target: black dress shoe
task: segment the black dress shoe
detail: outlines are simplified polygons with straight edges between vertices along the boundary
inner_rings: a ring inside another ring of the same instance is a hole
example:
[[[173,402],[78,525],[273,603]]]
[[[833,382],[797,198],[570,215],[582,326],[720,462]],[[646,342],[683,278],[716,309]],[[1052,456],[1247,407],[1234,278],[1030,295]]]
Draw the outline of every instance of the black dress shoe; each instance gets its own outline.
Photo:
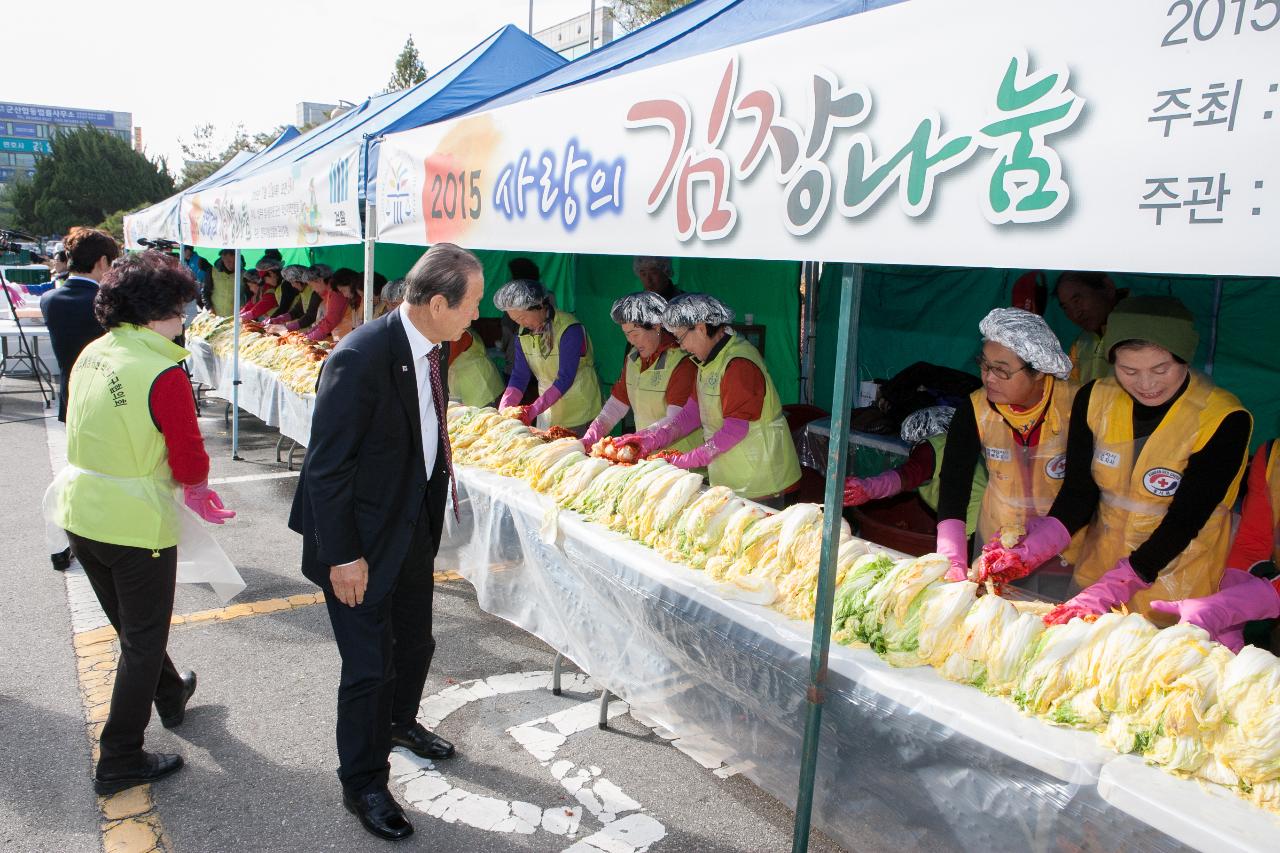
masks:
[[[175,710],[160,714],[160,720],[163,727],[167,729],[173,728],[181,724],[185,717],[185,710],[187,703],[194,693],[197,685],[197,675],[192,671],[185,671],[180,677],[184,686],[181,702]]]
[[[392,726],[391,739],[393,745],[403,747],[423,758],[432,759],[450,759],[455,753],[454,745],[416,722],[408,726]]]
[[[345,808],[358,818],[367,831],[376,836],[391,840],[400,840],[414,833],[413,825],[409,822],[400,806],[385,787],[357,796],[351,796],[344,792],[343,801]]]
[[[110,795],[140,785],[154,782],[180,769],[184,764],[182,756],[176,754],[144,753],[144,761],[141,766],[130,770],[106,774],[99,771],[95,773],[94,788],[98,795]]]
[[[57,571],[65,571],[69,569],[72,555],[69,547],[60,552],[52,554],[50,557],[53,568]]]

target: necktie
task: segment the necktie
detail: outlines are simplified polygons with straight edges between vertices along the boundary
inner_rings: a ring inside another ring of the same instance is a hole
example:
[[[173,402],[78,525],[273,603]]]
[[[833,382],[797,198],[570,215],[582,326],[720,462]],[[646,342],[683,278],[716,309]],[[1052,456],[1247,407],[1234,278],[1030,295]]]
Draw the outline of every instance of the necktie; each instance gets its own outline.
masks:
[[[457,493],[452,461],[451,448],[447,431],[446,415],[444,409],[444,396],[440,366],[441,347],[437,346],[428,353],[430,368],[430,380],[438,427],[440,447],[445,461],[450,483],[452,502],[455,519],[460,521]]]

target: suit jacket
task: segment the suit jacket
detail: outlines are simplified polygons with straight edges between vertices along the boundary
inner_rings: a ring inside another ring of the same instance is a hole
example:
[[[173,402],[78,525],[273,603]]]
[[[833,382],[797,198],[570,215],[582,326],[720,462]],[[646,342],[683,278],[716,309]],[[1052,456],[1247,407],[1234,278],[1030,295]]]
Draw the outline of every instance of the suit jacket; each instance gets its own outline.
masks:
[[[94,314],[94,301],[99,289],[97,283],[85,278],[67,278],[64,285],[41,295],[40,308],[49,332],[50,341],[60,372],[59,411],[58,419],[65,422],[69,377],[73,366],[85,346],[105,334]]]
[[[302,574],[327,591],[331,567],[364,557],[370,566],[365,601],[377,601],[394,586],[422,512],[427,513],[431,560],[438,549],[449,483],[443,448],[437,453],[434,471],[425,472],[416,376],[409,344],[398,310],[361,326],[343,339],[328,357],[319,377],[310,440],[289,519],[289,527],[303,535]],[[447,348],[442,351],[442,377],[447,401]]]

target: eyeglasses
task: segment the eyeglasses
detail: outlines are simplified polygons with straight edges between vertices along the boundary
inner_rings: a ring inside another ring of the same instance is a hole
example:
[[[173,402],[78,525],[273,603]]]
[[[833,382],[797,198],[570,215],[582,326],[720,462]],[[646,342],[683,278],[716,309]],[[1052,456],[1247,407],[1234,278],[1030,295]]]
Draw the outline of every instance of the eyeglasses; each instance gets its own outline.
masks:
[[[1025,364],[1021,367],[1013,370],[993,364],[985,360],[983,356],[980,355],[975,357],[974,361],[978,368],[981,374],[990,373],[1002,380],[1008,380],[1018,373],[1025,370],[1029,370],[1031,366]]]
[[[683,340],[691,333],[692,329],[690,328],[685,331],[682,335],[676,335],[673,332],[672,334],[675,339],[678,346],[682,346]]]

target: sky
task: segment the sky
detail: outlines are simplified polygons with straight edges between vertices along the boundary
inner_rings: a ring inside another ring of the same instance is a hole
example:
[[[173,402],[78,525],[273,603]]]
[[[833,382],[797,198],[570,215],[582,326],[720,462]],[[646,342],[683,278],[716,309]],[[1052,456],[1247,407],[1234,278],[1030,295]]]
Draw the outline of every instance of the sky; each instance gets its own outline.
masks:
[[[0,101],[132,112],[135,127],[141,126],[146,153],[167,157],[172,172],[181,170],[180,139],[190,140],[195,125],[212,122],[221,140],[229,140],[238,122],[251,134],[294,122],[297,101],[358,102],[384,88],[407,37],[412,35],[429,74],[440,69],[505,24],[527,28],[530,0],[371,0],[362,4],[332,0],[219,0],[203,8],[165,0],[125,0],[117,4],[61,0],[54,25],[5,40],[5,66],[11,71],[0,78]],[[590,10],[590,0],[532,0],[534,32]]]

